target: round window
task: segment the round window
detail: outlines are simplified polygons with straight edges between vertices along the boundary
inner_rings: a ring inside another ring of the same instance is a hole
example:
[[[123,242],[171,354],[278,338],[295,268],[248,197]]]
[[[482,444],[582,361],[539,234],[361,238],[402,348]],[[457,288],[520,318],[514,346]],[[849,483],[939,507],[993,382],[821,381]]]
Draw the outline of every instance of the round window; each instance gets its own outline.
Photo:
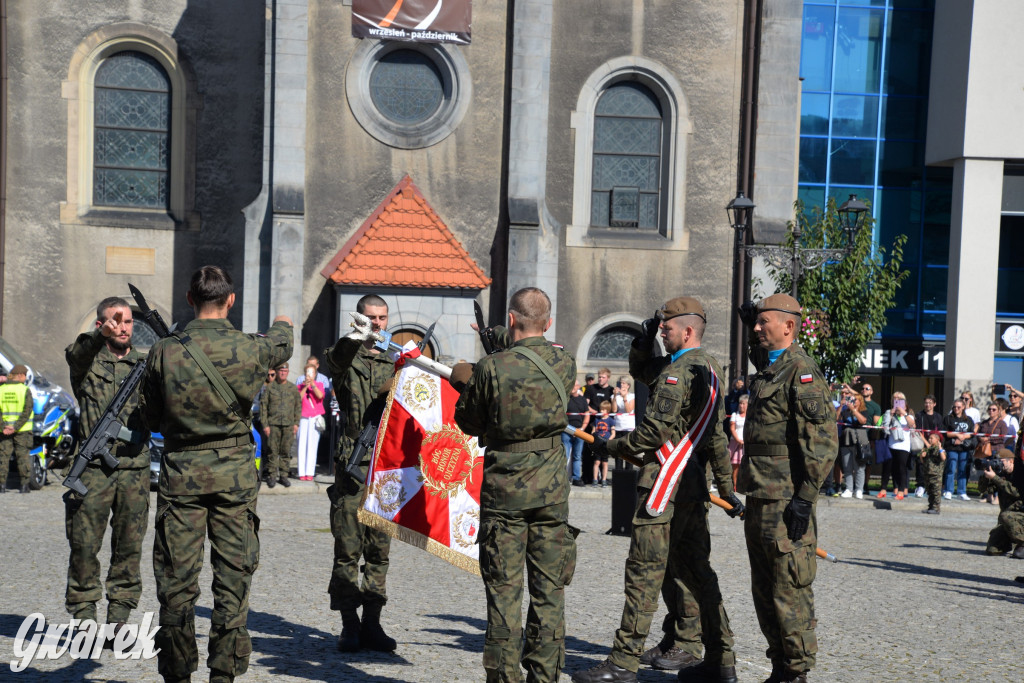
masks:
[[[444,98],[444,86],[441,73],[432,60],[422,53],[411,50],[397,50],[383,56],[375,65],[371,73],[369,88],[373,104],[386,118],[400,125],[411,125],[424,122],[438,110]]]

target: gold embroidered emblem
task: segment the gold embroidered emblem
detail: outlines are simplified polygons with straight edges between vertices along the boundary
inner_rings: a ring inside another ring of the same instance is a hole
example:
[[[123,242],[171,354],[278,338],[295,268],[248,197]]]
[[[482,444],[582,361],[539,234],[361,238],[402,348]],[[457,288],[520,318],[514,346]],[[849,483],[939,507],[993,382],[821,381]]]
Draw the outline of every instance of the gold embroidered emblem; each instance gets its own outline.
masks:
[[[479,529],[479,512],[476,510],[468,510],[459,514],[456,518],[452,527],[451,533],[454,543],[460,547],[469,550],[476,542]]]
[[[407,407],[414,412],[425,411],[434,407],[439,402],[439,393],[437,385],[427,374],[420,372],[409,376],[403,384],[402,389],[402,398]]]
[[[372,493],[376,496],[381,511],[387,514],[393,513],[399,509],[406,500],[406,492],[402,484],[400,472],[393,471],[384,474],[373,485]]]
[[[480,455],[479,450],[471,437],[463,433],[454,425],[446,424],[438,427],[425,435],[420,449],[419,462],[424,488],[428,494],[438,497],[454,497],[465,488],[467,482],[471,483],[473,470]]]

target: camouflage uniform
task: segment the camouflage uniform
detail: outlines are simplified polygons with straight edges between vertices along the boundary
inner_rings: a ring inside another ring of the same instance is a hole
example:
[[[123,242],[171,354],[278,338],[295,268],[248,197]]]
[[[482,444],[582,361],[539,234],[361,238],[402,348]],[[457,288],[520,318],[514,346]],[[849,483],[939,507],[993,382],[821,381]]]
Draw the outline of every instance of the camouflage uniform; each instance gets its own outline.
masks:
[[[331,374],[338,402],[347,419],[345,429],[339,443],[335,482],[328,491],[331,502],[331,528],[334,539],[334,560],[328,592],[331,598],[330,609],[349,613],[365,605],[377,610],[386,603],[386,576],[389,564],[390,538],[387,534],[367,527],[358,521],[357,514],[364,496],[365,483],[346,475],[345,470],[360,431],[369,419],[378,422],[384,399],[378,396],[380,389],[394,375],[394,361],[388,353],[376,353],[364,347],[361,341],[343,337],[332,348],[325,351],[326,364]],[[362,583],[360,588],[360,556],[364,560]],[[368,452],[363,460],[364,467],[368,465],[372,452]]]
[[[738,490],[746,494],[745,532],[751,568],[751,582],[755,608],[762,631],[768,642],[767,656],[772,660],[774,671],[805,672],[813,667],[817,650],[812,584],[815,574],[817,536],[815,505],[819,490],[836,457],[838,440],[828,385],[814,360],[794,342],[770,365],[762,348],[752,348],[751,357],[760,369],[750,384],[750,399],[744,431],[745,454],[739,471]],[[783,512],[794,495],[812,504],[808,530],[798,542],[789,540]]]
[[[566,408],[555,388],[534,361],[514,349],[523,348],[533,351],[562,382],[567,396],[571,393],[576,377],[576,361],[560,346],[551,344],[542,336],[529,336],[479,361],[457,404],[454,419],[464,432],[478,437],[486,449],[481,493],[480,566],[487,599],[487,622],[483,658],[487,681],[521,681],[520,651],[529,681],[557,681],[565,658],[564,587],[570,583],[575,568],[576,546],[567,524],[569,481],[560,434],[567,424]],[[522,617],[523,563],[527,564],[530,602],[524,643]]]
[[[0,434],[0,488],[5,487],[9,473],[10,457],[14,456],[23,487],[31,479],[31,467],[30,452],[33,441],[32,425],[33,413],[33,403],[31,391],[22,383],[24,390],[24,398],[22,402],[19,415],[10,424],[15,430],[13,434],[9,435]],[[0,433],[7,423],[0,416]],[[12,380],[8,380],[5,384],[19,384]],[[4,413],[8,413],[7,406],[4,406]]]
[[[295,428],[301,418],[301,396],[293,383],[287,381],[283,382],[275,380],[263,390],[260,401],[260,414],[263,425],[271,429],[264,448],[266,455],[262,468],[264,476],[268,482],[275,482],[279,477],[284,478],[289,476],[290,468],[290,453],[295,440]]]
[[[723,399],[719,392],[711,422],[681,476],[665,512],[655,517],[646,511],[647,499],[661,469],[656,453],[668,440],[676,444],[695,422],[708,400],[711,382],[709,367],[719,376],[723,375],[719,363],[702,348],[693,348],[679,355],[653,357],[635,344],[630,352],[630,374],[650,387],[651,392],[643,422],[626,437],[608,442],[609,456],[643,454],[643,465],[638,483],[638,500],[625,572],[625,605],[609,659],[616,666],[636,672],[666,572],[687,590],[670,589],[665,597],[669,612],[665,623],[676,620],[672,615],[699,613],[700,629],[690,627],[689,642],[681,638],[676,645],[699,658],[700,650],[691,639],[700,631],[707,652],[705,660],[709,665],[734,666],[733,637],[721,595],[717,576],[710,564],[710,537],[707,517],[709,501],[705,466],[710,461],[721,496],[733,495],[730,463],[724,433],[718,427],[724,419]],[[691,593],[698,609],[685,605],[686,591]]]
[[[941,446],[930,446],[921,453],[924,478],[924,482],[928,497],[928,509],[940,510],[944,465],[945,464],[940,455]]]
[[[1024,478],[1017,474],[1017,466],[1024,467],[1019,457],[1014,464],[1014,472],[1008,479],[998,475],[989,481],[992,487],[999,495],[1000,512],[997,526],[991,530],[987,544],[986,553],[992,555],[1001,555],[1012,550],[1014,545],[1024,544],[1024,504],[1018,486]]]
[[[151,350],[143,384],[142,410],[149,427],[164,434],[165,446],[158,490],[153,561],[160,607],[160,628],[156,636],[159,672],[167,681],[186,680],[198,667],[198,652],[195,640],[194,606],[199,594],[199,576],[203,561],[203,544],[208,530],[212,548],[214,609],[211,615],[208,667],[229,676],[245,673],[252,648],[246,625],[251,580],[259,559],[259,520],[256,514],[257,473],[247,411],[269,368],[286,361],[292,354],[293,327],[282,320],[273,324],[265,336],[241,333],[225,319],[196,319],[183,330],[206,355],[232,391],[240,407],[238,412],[228,407],[200,367],[174,337],[159,340]]]
[[[105,586],[108,601],[107,622],[114,623],[127,621],[131,610],[137,607],[142,588],[140,569],[141,547],[147,528],[150,503],[150,481],[148,437],[139,409],[139,396],[137,391],[127,402],[117,419],[131,432],[129,440],[118,440],[110,450],[119,461],[117,469],[109,470],[99,458],[94,459],[80,476],[88,491],[85,497],[68,490],[64,497],[66,534],[70,545],[70,554],[65,602],[67,611],[78,619],[96,619],[96,605],[103,593],[100,581],[100,564],[98,559],[108,519],[111,527],[111,559]],[[105,339],[98,329],[81,335],[64,351],[70,370],[72,390],[79,404],[78,443],[82,443],[90,434],[126,377],[145,358],[133,347],[120,359],[107,348]]]

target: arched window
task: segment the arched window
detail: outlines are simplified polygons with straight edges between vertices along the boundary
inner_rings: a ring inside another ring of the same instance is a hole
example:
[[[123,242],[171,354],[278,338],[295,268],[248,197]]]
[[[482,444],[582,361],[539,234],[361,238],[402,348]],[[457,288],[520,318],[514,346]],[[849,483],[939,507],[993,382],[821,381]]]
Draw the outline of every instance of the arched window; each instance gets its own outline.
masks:
[[[111,55],[100,64],[94,80],[93,205],[100,206],[161,209],[169,208],[171,85],[166,72],[156,60],[140,51],[126,51]]]
[[[591,225],[605,227],[632,228],[658,231],[663,137],[663,114],[660,104],[650,89],[639,83],[625,81],[609,86],[600,97],[595,111],[591,217]]]
[[[633,340],[641,334],[634,328],[623,326],[615,326],[603,330],[594,337],[588,349],[588,360],[594,362],[599,361],[628,360],[629,352]]]

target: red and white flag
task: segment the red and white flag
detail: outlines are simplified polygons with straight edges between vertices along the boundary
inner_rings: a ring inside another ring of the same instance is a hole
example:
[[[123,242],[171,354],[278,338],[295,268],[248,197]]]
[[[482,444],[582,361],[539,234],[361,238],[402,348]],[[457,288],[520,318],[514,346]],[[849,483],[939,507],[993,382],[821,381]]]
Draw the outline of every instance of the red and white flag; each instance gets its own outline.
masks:
[[[454,411],[459,395],[446,379],[407,363],[398,371],[383,414],[367,477],[366,495],[358,516],[362,523],[429,552],[468,572],[479,575],[477,536],[480,524],[480,490],[483,473],[483,448],[478,446],[476,438],[464,434],[454,422]]]

